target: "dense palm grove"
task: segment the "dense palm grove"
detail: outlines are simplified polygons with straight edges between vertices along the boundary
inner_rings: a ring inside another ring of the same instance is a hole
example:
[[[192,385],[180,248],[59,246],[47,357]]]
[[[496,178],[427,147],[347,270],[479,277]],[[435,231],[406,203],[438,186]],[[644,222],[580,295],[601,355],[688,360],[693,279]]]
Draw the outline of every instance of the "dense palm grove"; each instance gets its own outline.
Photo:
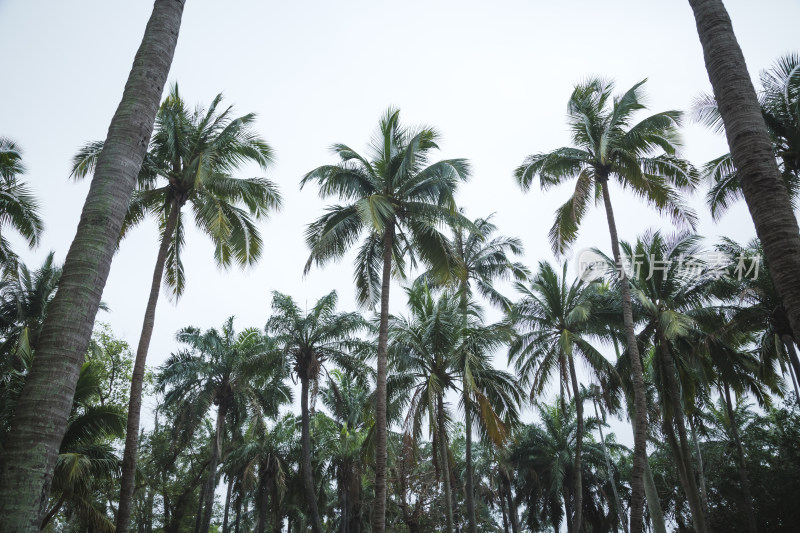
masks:
[[[212,329],[188,324],[175,334],[174,350],[161,365],[146,365],[160,292],[179,297],[185,289],[186,226],[193,223],[211,239],[219,268],[256,264],[264,248],[258,225],[282,207],[279,186],[265,179],[240,177],[245,164],[269,168],[274,151],[253,127],[255,114],[238,115],[217,96],[208,106],[191,106],[173,84],[160,106],[150,84],[119,109],[106,141],[90,141],[73,157],[72,178],[94,177],[76,242],[97,244],[90,254],[75,243],[63,266],[50,254],[41,265],[23,264],[12,242],[37,246],[44,230],[44,217],[26,181],[24,152],[12,139],[0,138],[0,461],[0,529],[11,531],[255,533],[276,532],[625,532],[795,532],[800,513],[800,360],[793,326],[800,321],[790,266],[764,231],[800,193],[800,55],[787,54],[761,75],[756,116],[770,146],[763,173],[731,130],[740,127],[715,66],[709,34],[724,31],[727,14],[718,0],[692,0],[715,94],[699,96],[692,110],[650,112],[644,103],[645,81],[620,92],[609,79],[589,78],[576,84],[566,103],[571,145],[522,157],[513,175],[522,191],[570,184],[571,197],[557,209],[548,237],[558,263],[524,264],[522,240],[496,226],[490,213],[467,214],[457,203],[458,187],[472,176],[468,159],[436,159],[440,134],[435,128],[406,126],[398,109],[386,110],[363,153],[343,144],[332,144],[332,161],[301,176],[299,183],[334,201],[306,227],[307,271],[350,257],[358,310],[342,310],[336,289],[305,305],[276,290],[260,324],[240,324],[233,316]],[[160,224],[159,247],[139,342],[135,349],[95,317],[112,252],[149,216]],[[702,239],[687,195],[702,192],[715,221],[737,200],[748,201],[760,240]],[[158,1],[137,58],[171,62],[183,3]],[[680,129],[687,117],[728,135],[732,152],[697,167],[681,156]],[[618,233],[612,194],[627,190],[670,221],[668,229]],[[119,136],[135,105],[153,129],[148,145],[130,149],[126,191],[108,192],[108,176],[123,151]],[[566,260],[592,202],[607,214],[610,254],[599,247]],[[781,197],[766,205],[751,183],[771,168]],[[104,227],[95,214],[126,198]],[[798,228],[782,226],[789,257]],[[97,269],[99,282],[84,294],[87,269]],[[133,66],[131,87],[150,77]],[[57,328],[71,316],[73,329]],[[771,219],[757,205],[774,210]]]

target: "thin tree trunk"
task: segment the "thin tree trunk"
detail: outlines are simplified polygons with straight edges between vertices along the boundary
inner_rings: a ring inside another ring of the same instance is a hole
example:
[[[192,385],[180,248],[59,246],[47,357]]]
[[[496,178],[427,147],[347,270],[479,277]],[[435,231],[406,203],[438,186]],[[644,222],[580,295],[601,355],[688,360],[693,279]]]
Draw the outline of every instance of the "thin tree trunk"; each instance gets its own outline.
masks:
[[[634,419],[633,423],[634,443],[634,453],[631,477],[631,533],[643,533],[644,483],[643,475],[646,461],[647,416],[645,388],[642,365],[635,333],[632,312],[632,303],[629,282],[622,263],[616,224],[610,197],[608,177],[600,180],[611,240],[613,256],[619,271],[623,314],[623,319],[628,351],[631,365],[634,397]]]
[[[506,504],[504,494],[501,483],[498,481],[497,487],[500,503],[503,523],[503,527],[504,533],[509,533],[509,529],[506,510]]]
[[[441,394],[437,397],[437,420],[438,432],[437,439],[439,450],[441,466],[441,472],[443,480],[443,505],[445,509],[446,527],[445,532],[452,533],[453,529],[453,516],[451,486],[450,479],[449,458],[444,415],[444,403]]]
[[[143,382],[146,365],[146,360],[155,323],[155,316],[168,250],[176,228],[180,207],[177,201],[173,200],[165,226],[164,232],[157,256],[139,342],[132,374],[128,410],[126,436],[121,469],[119,509],[116,524],[117,532],[124,533],[128,531],[134,491],[138,445],[138,438],[141,410]]]
[[[46,515],[42,522],[42,530],[44,530],[47,525],[52,519],[60,510],[63,505],[66,497],[62,494],[53,507]]]
[[[375,495],[373,507],[372,527],[373,533],[385,533],[386,499],[387,489],[386,484],[387,450],[388,429],[387,424],[387,393],[386,388],[389,302],[394,234],[394,220],[389,220],[386,225],[383,242],[383,265],[380,310],[380,317],[377,354],[376,407],[376,462]]]
[[[301,390],[302,444],[302,456],[303,460],[302,475],[303,482],[312,528],[315,533],[322,533],[322,529],[312,474],[310,430],[309,410],[308,406],[309,386],[309,381],[308,377],[301,376]]]
[[[209,533],[211,520],[213,515],[214,499],[217,482],[217,468],[221,452],[222,442],[224,437],[225,419],[228,405],[226,397],[220,400],[218,408],[214,440],[212,444],[212,453],[209,468],[207,484],[207,489],[205,495],[205,508],[200,533]]]
[[[645,464],[644,480],[645,482],[645,489],[647,500],[647,504],[650,516],[651,524],[654,533],[667,533],[664,517],[654,480],[650,469],[648,460]]]
[[[562,486],[562,498],[564,502],[565,514],[565,520],[567,529],[567,533],[575,533],[573,521],[571,520],[571,516],[573,516],[573,508],[570,495],[568,484],[564,483]]]
[[[240,523],[241,517],[242,499],[243,499],[241,494],[237,495],[235,517],[234,533],[240,533]]]
[[[689,424],[693,442],[695,447],[695,451],[697,458],[697,467],[698,473],[700,494],[702,499],[703,511],[707,516],[709,512],[709,507],[704,470],[704,466],[702,454],[693,419],[689,416]]]
[[[725,400],[733,438],[736,446],[739,463],[738,467],[744,502],[744,509],[748,525],[748,529],[749,533],[757,533],[757,527],[753,507],[753,500],[751,495],[746,461],[738,429],[738,425],[731,399],[729,387],[726,383],[723,388]]]
[[[469,533],[477,533],[474,493],[474,470],[472,452],[472,419],[467,399],[465,399],[465,424],[466,452],[466,480],[465,485],[468,526]]]
[[[207,485],[208,485],[207,479],[203,484],[198,500],[198,509],[195,518],[195,524],[194,533],[200,533],[201,528],[202,526],[203,508],[205,500],[205,496],[209,489]],[[180,525],[176,523],[176,532]]]
[[[798,392],[798,385],[795,378],[800,379],[800,362],[795,346],[794,338],[789,335],[784,335],[780,338],[784,344],[786,350],[789,357],[791,369],[794,371],[792,377],[798,402],[800,402],[800,392]]]
[[[266,533],[267,529],[267,514],[270,501],[270,481],[262,479],[261,483],[259,483],[259,488],[258,515],[255,529],[256,533]]]
[[[611,464],[610,456],[606,446],[603,432],[602,425],[599,425],[599,430],[601,445],[603,449],[609,480],[615,500],[617,511],[617,519],[621,522],[624,533],[628,533],[628,526],[627,517],[623,510],[616,485]],[[593,396],[593,403],[597,419],[601,421],[597,403],[597,398]],[[602,418],[601,424],[605,421],[605,417]]]
[[[569,369],[576,407],[577,423],[577,428],[576,444],[574,466],[574,507],[573,530],[577,533],[581,531],[582,519],[582,482],[581,461],[583,434],[584,429],[583,406],[583,401],[580,395],[580,390],[576,375],[573,358],[570,356],[568,360]]]
[[[519,525],[517,509],[513,497],[510,484],[510,478],[506,477],[505,490],[508,503],[508,511],[512,532],[513,533],[519,533]]]
[[[138,173],[147,150],[157,110],[176,46],[185,0],[156,0],[118,107],[112,119],[103,149],[100,154],[75,237],[65,260],[57,294],[49,306],[37,347],[36,356],[17,405],[9,436],[4,444],[3,459],[0,469],[0,514],[5,532],[38,532],[48,502],[54,467],[71,408],[78,376],[88,346],[100,300]]]
[[[724,124],[731,155],[758,237],[762,243],[772,278],[788,315],[793,331],[800,331],[800,233],[794,211],[775,159],[772,143],[762,115],[757,96],[748,71],[742,51],[736,39],[730,18],[721,0],[688,0],[694,12],[698,34],[704,53],[705,64],[720,114]]]
[[[229,523],[229,515],[231,499],[232,495],[233,479],[229,478],[228,480],[226,494],[223,523],[222,528],[222,533],[228,533]]]

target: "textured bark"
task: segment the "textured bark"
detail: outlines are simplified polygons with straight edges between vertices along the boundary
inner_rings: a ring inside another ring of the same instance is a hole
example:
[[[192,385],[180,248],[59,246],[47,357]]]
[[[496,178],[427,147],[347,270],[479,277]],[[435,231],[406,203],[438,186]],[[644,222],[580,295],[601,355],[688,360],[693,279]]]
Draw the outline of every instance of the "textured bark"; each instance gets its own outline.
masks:
[[[577,428],[576,444],[574,466],[574,495],[573,499],[574,505],[573,526],[572,530],[576,532],[581,532],[582,516],[582,498],[583,494],[582,487],[581,457],[584,426],[583,407],[583,403],[580,394],[580,389],[577,380],[573,358],[570,355],[568,358],[569,369],[574,398],[576,406]]]
[[[309,395],[309,379],[306,377],[301,377],[301,408],[302,428],[301,437],[303,466],[302,464],[302,477],[312,528],[315,533],[322,533],[322,530],[312,472],[310,430],[309,409],[308,405]]]
[[[509,529],[507,517],[505,498],[504,499],[502,488],[500,483],[498,481],[498,486],[497,488],[500,502],[502,517],[503,525],[503,529],[504,533],[509,533]]]
[[[437,399],[437,433],[438,431],[437,440],[440,458],[440,465],[443,484],[443,492],[442,497],[445,510],[446,526],[445,532],[452,533],[453,529],[453,519],[452,498],[450,478],[449,458],[444,415],[444,404],[442,396],[440,394]]]
[[[738,471],[740,479],[744,502],[744,510],[747,521],[749,533],[757,533],[757,528],[755,516],[753,508],[753,501],[750,489],[747,465],[741,441],[739,434],[738,425],[733,407],[729,388],[727,384],[723,387],[724,394],[732,435],[734,439],[737,451],[738,459]]]
[[[787,311],[792,329],[800,332],[800,235],[796,218],[773,153],[773,146],[763,118],[757,96],[748,72],[743,54],[735,36],[730,18],[721,0],[689,0],[695,17],[698,34],[704,53],[705,64],[720,114],[722,118],[730,151],[747,205],[763,248],[773,281]]]
[[[632,305],[629,281],[623,268],[619,268],[623,315],[623,319],[628,351],[631,363],[633,389],[634,395],[634,419],[633,423],[634,443],[634,453],[631,477],[631,516],[630,529],[631,533],[643,533],[644,485],[644,470],[647,459],[646,451],[647,419],[645,387],[642,366],[635,334],[632,313]],[[607,179],[600,180],[611,240],[613,256],[617,266],[622,266],[618,235],[608,188],[609,183]]]
[[[215,491],[217,484],[217,468],[220,460],[222,443],[225,432],[225,421],[228,405],[227,398],[220,399],[218,408],[214,440],[212,444],[212,452],[209,464],[208,478],[206,484],[206,492],[204,496],[204,513],[199,533],[208,533],[210,529],[210,524],[213,513],[213,508]]]
[[[688,442],[685,419],[680,398],[680,387],[676,377],[677,369],[667,340],[663,336],[657,341],[662,358],[664,367],[664,373],[667,383],[669,400],[672,406],[674,422],[678,432],[680,451],[678,458],[682,465],[685,476],[685,483],[684,487],[693,518],[693,525],[698,533],[708,533],[709,529],[707,525],[691,459],[691,453]]]
[[[116,532],[128,533],[133,502],[138,446],[139,441],[138,437],[141,411],[143,383],[146,366],[146,360],[155,323],[155,316],[168,250],[174,234],[180,207],[177,202],[173,201],[165,226],[165,230],[158,252],[151,282],[151,286],[133,368],[129,401],[126,434],[121,471],[119,509],[116,522]]]
[[[375,497],[373,506],[372,529],[374,533],[385,533],[386,497],[387,439],[388,435],[387,418],[387,392],[386,388],[389,302],[394,234],[394,220],[387,222],[384,236],[383,249],[383,266],[381,291],[379,331],[377,353],[376,412],[376,454]]]
[[[95,318],[135,182],[149,143],[157,110],[175,50],[185,0],[157,0],[129,75],[121,101],[112,119],[81,216],[77,231],[65,261],[58,291],[50,306],[41,333],[34,363],[18,402],[10,434],[5,445],[0,472],[0,514],[3,518],[3,530],[9,532],[38,531],[47,503],[59,446],[65,431],[79,372],[88,346]]]
[[[224,515],[222,527],[222,533],[228,533],[229,525],[229,518],[230,506],[232,494],[233,480],[229,479],[227,484],[226,495],[224,510]]]
[[[647,504],[652,528],[654,533],[667,533],[664,517],[654,480],[649,466],[649,462],[646,462],[644,476],[645,491],[647,499]]]
[[[602,425],[599,425],[599,433],[602,447],[604,454],[609,480],[615,500],[617,510],[618,518],[622,525],[624,533],[628,533],[628,523],[626,515],[623,510],[614,478],[609,454],[605,442]],[[593,403],[597,420],[601,420],[596,398],[593,398]],[[602,421],[605,421],[605,417],[603,417]]]
[[[707,488],[705,479],[703,458],[698,438],[697,439],[696,429],[692,417],[689,417],[689,422],[692,438],[695,448],[695,452],[697,459],[697,469],[700,493],[703,507],[703,511],[707,516],[709,512],[709,506],[707,492]]]
[[[474,468],[472,454],[472,418],[467,404],[468,399],[465,399],[465,427],[466,449],[466,470],[465,474],[466,478],[465,485],[468,526],[468,533],[477,533],[475,508],[474,493]]]
[[[511,525],[512,533],[520,533],[520,529],[517,509],[510,486],[510,480],[506,475],[505,486],[505,492],[508,504],[508,508],[509,520]]]

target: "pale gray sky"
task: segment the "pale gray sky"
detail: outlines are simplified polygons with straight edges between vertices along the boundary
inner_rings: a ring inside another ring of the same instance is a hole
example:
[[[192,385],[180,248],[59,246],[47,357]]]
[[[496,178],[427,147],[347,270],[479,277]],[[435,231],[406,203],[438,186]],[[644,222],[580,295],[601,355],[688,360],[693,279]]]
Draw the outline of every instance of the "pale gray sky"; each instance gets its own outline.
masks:
[[[211,246],[203,234],[188,231],[186,253],[187,291],[177,305],[162,297],[148,363],[155,367],[174,349],[173,335],[181,326],[218,327],[227,316],[236,314],[238,327],[263,326],[269,313],[270,291],[276,289],[310,303],[335,287],[344,310],[354,308],[351,261],[301,275],[308,254],[303,239],[304,226],[322,212],[314,187],[299,192],[298,179],[311,168],[334,161],[326,148],[337,141],[362,150],[386,106],[399,106],[405,124],[432,124],[443,133],[441,157],[468,157],[474,165],[474,177],[458,196],[470,217],[494,213],[502,234],[520,236],[527,247],[526,262],[533,268],[539,259],[553,260],[546,236],[556,207],[568,197],[568,189],[523,195],[510,176],[526,155],[566,145],[565,105],[574,82],[592,73],[615,78],[619,91],[646,77],[651,110],[687,109],[697,94],[710,90],[691,11],[687,1],[606,0],[537,1],[306,1],[288,2],[188,0],[169,82],[177,80],[187,102],[207,104],[219,91],[241,113],[258,112],[257,128],[276,150],[278,162],[264,175],[278,183],[285,198],[285,210],[261,225],[266,246],[263,260],[252,270],[221,272],[214,267]],[[46,230],[41,246],[31,253],[17,246],[24,260],[35,267],[51,249],[62,262],[76,227],[89,183],[72,184],[67,178],[72,154],[86,141],[104,138],[152,7],[151,0],[46,2],[39,0],[0,0],[0,46],[4,76],[0,86],[0,134],[13,138],[24,148],[29,182],[41,200]],[[103,298],[112,310],[98,316],[136,348],[157,246],[156,226],[145,223],[124,241],[115,259]],[[798,49],[796,21],[800,19],[800,4],[796,0],[726,1],[753,78],[780,55]],[[668,228],[670,223],[619,190],[612,190],[621,237],[630,241],[647,228]],[[710,237],[723,234],[742,241],[755,235],[745,206],[737,206],[716,226],[705,213],[701,194],[691,201],[701,215],[700,234]],[[685,126],[685,154],[697,165],[728,150],[723,139],[697,125]],[[603,209],[594,209],[586,219],[576,250],[592,246],[609,249]],[[399,313],[404,304],[401,291],[394,290],[392,308]],[[256,168],[247,168],[241,176],[262,175]]]

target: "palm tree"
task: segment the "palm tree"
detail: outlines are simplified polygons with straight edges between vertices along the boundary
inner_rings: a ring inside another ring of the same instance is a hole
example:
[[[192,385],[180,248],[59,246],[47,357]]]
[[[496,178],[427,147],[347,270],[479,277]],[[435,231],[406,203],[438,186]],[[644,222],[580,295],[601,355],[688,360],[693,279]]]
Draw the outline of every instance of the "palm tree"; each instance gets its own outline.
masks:
[[[509,348],[509,361],[514,363],[517,373],[530,388],[531,401],[540,396],[555,374],[559,377],[561,410],[565,401],[563,392],[571,390],[575,405],[577,423],[572,486],[573,505],[565,495],[567,509],[568,531],[577,533],[582,530],[583,491],[581,475],[582,470],[581,461],[584,427],[583,402],[575,368],[575,357],[579,357],[586,363],[591,373],[599,381],[615,374],[614,366],[590,343],[590,336],[600,329],[595,309],[599,303],[595,285],[577,279],[567,286],[567,266],[565,261],[560,276],[549,263],[540,261],[538,271],[528,286],[517,282],[516,289],[523,296],[510,310],[510,318],[520,332]],[[571,521],[569,515],[570,507],[573,511]]]
[[[232,106],[218,112],[223,95],[216,96],[207,110],[200,107],[191,112],[181,97],[176,83],[171,89],[156,118],[156,127],[148,154],[139,176],[139,187],[134,193],[121,232],[122,238],[148,215],[155,216],[159,222],[161,237],[134,365],[128,419],[128,427],[123,464],[118,525],[128,524],[135,472],[137,439],[141,407],[141,394],[146,358],[155,323],[155,314],[163,276],[166,270],[166,284],[177,298],[185,288],[184,268],[181,257],[184,246],[185,224],[182,208],[188,203],[192,210],[193,219],[200,229],[210,237],[215,246],[214,258],[218,266],[227,268],[234,262],[242,266],[254,264],[260,257],[263,242],[252,218],[261,219],[280,206],[281,198],[272,182],[260,178],[237,179],[231,174],[247,162],[254,162],[264,170],[272,160],[272,150],[251,128],[255,115],[251,113],[237,118],[232,117]],[[94,142],[83,147],[73,160],[73,176],[80,179],[93,169],[104,143]]]
[[[392,274],[404,278],[407,259],[414,266],[418,258],[430,266],[437,275],[446,276],[452,264],[451,251],[446,238],[437,228],[443,222],[470,225],[456,210],[454,195],[459,181],[469,178],[469,165],[465,159],[443,160],[429,164],[430,153],[438,147],[439,134],[434,128],[408,129],[399,124],[399,111],[389,108],[384,116],[370,146],[367,159],[342,143],[331,148],[340,160],[338,164],[321,166],[302,177],[301,187],[312,181],[318,182],[321,197],[336,196],[346,204],[329,207],[326,213],[308,226],[306,237],[311,250],[306,272],[315,264],[320,266],[343,255],[363,233],[368,234],[359,249],[355,277],[359,305],[373,306],[380,297],[380,315],[377,356],[376,411],[376,458],[375,503],[373,511],[373,532],[385,532],[386,504],[386,464],[387,458],[386,363],[389,311],[389,291]]]
[[[557,254],[564,252],[575,240],[590,199],[602,196],[609,226],[613,256],[618,265],[622,265],[616,223],[613,212],[609,188],[612,178],[661,212],[669,213],[676,223],[694,227],[695,214],[682,204],[678,191],[694,188],[697,180],[696,173],[689,163],[675,156],[678,143],[677,130],[682,114],[676,111],[660,112],[632,125],[634,112],[646,108],[642,102],[642,80],[621,96],[612,100],[613,83],[595,78],[576,85],[568,104],[568,118],[574,146],[560,148],[548,153],[530,155],[516,171],[515,176],[523,190],[528,190],[537,176],[543,191],[575,177],[576,181],[574,193],[556,212],[556,220],[549,233],[551,245]],[[646,458],[646,404],[643,374],[634,328],[630,289],[624,269],[620,268],[622,311],[627,345],[632,357],[631,367],[634,390],[634,464],[632,474],[631,530],[635,533],[642,531],[643,501],[643,475]]]
[[[0,477],[0,509],[6,529],[18,531],[39,531],[59,447],[66,429],[78,376],[91,336],[95,318],[138,172],[144,159],[158,106],[177,42],[185,0],[156,0],[119,106],[112,119],[102,153],[98,156],[94,178],[84,206],[77,232],[66,258],[59,289],[44,323],[37,352],[37,361],[32,369],[18,403],[11,436],[6,443]],[[127,523],[117,529],[117,533],[127,533]]]
[[[336,313],[338,298],[336,292],[332,292],[318,300],[310,311],[304,313],[291,297],[273,291],[272,309],[274,313],[267,323],[267,330],[274,335],[285,356],[291,359],[293,372],[301,382],[302,449],[303,457],[303,480],[313,533],[322,533],[322,527],[312,475],[309,400],[310,385],[316,390],[322,372],[327,372],[325,365],[330,362],[354,375],[361,374],[361,358],[354,356],[354,351],[364,350],[366,345],[355,336],[368,326],[359,313]]]
[[[166,393],[164,400],[166,406],[175,405],[191,413],[194,420],[201,420],[214,404],[217,408],[215,432],[211,446],[211,459],[202,504],[205,508],[199,533],[208,533],[213,512],[214,491],[217,484],[217,472],[228,415],[246,405],[255,406],[263,416],[276,416],[280,405],[291,402],[291,392],[284,382],[286,371],[274,342],[256,329],[247,329],[236,335],[231,316],[223,325],[221,330],[211,329],[205,332],[193,327],[181,329],[175,338],[188,347],[173,354],[161,368],[157,378],[158,391]]]
[[[762,72],[760,76],[762,89],[759,98],[761,112],[770,136],[783,181],[793,206],[797,206],[797,200],[800,193],[800,77],[797,73],[800,66],[800,54],[788,54],[779,58],[770,69]],[[715,220],[719,220],[731,203],[742,199],[742,190],[730,152],[711,161],[704,166],[704,174],[711,184],[710,189],[706,196],[707,203]],[[724,133],[724,126],[715,100],[712,95],[704,94],[695,102],[694,111],[695,119],[719,133]]]
[[[33,248],[38,244],[43,230],[43,223],[38,213],[39,207],[38,202],[26,184],[19,180],[19,176],[25,173],[25,168],[22,162],[22,150],[15,142],[7,138],[0,137],[0,229],[7,225],[17,231],[26,241],[29,247]],[[4,277],[16,275],[17,270],[18,256],[11,248],[4,232],[0,232],[0,276]]]
[[[800,232],[791,201],[781,177],[770,136],[762,114],[757,95],[749,75],[742,51],[736,39],[729,16],[721,0],[688,0],[693,11],[710,81],[726,133],[734,167],[759,238],[763,246],[775,285],[786,309],[792,329],[800,332]]]

